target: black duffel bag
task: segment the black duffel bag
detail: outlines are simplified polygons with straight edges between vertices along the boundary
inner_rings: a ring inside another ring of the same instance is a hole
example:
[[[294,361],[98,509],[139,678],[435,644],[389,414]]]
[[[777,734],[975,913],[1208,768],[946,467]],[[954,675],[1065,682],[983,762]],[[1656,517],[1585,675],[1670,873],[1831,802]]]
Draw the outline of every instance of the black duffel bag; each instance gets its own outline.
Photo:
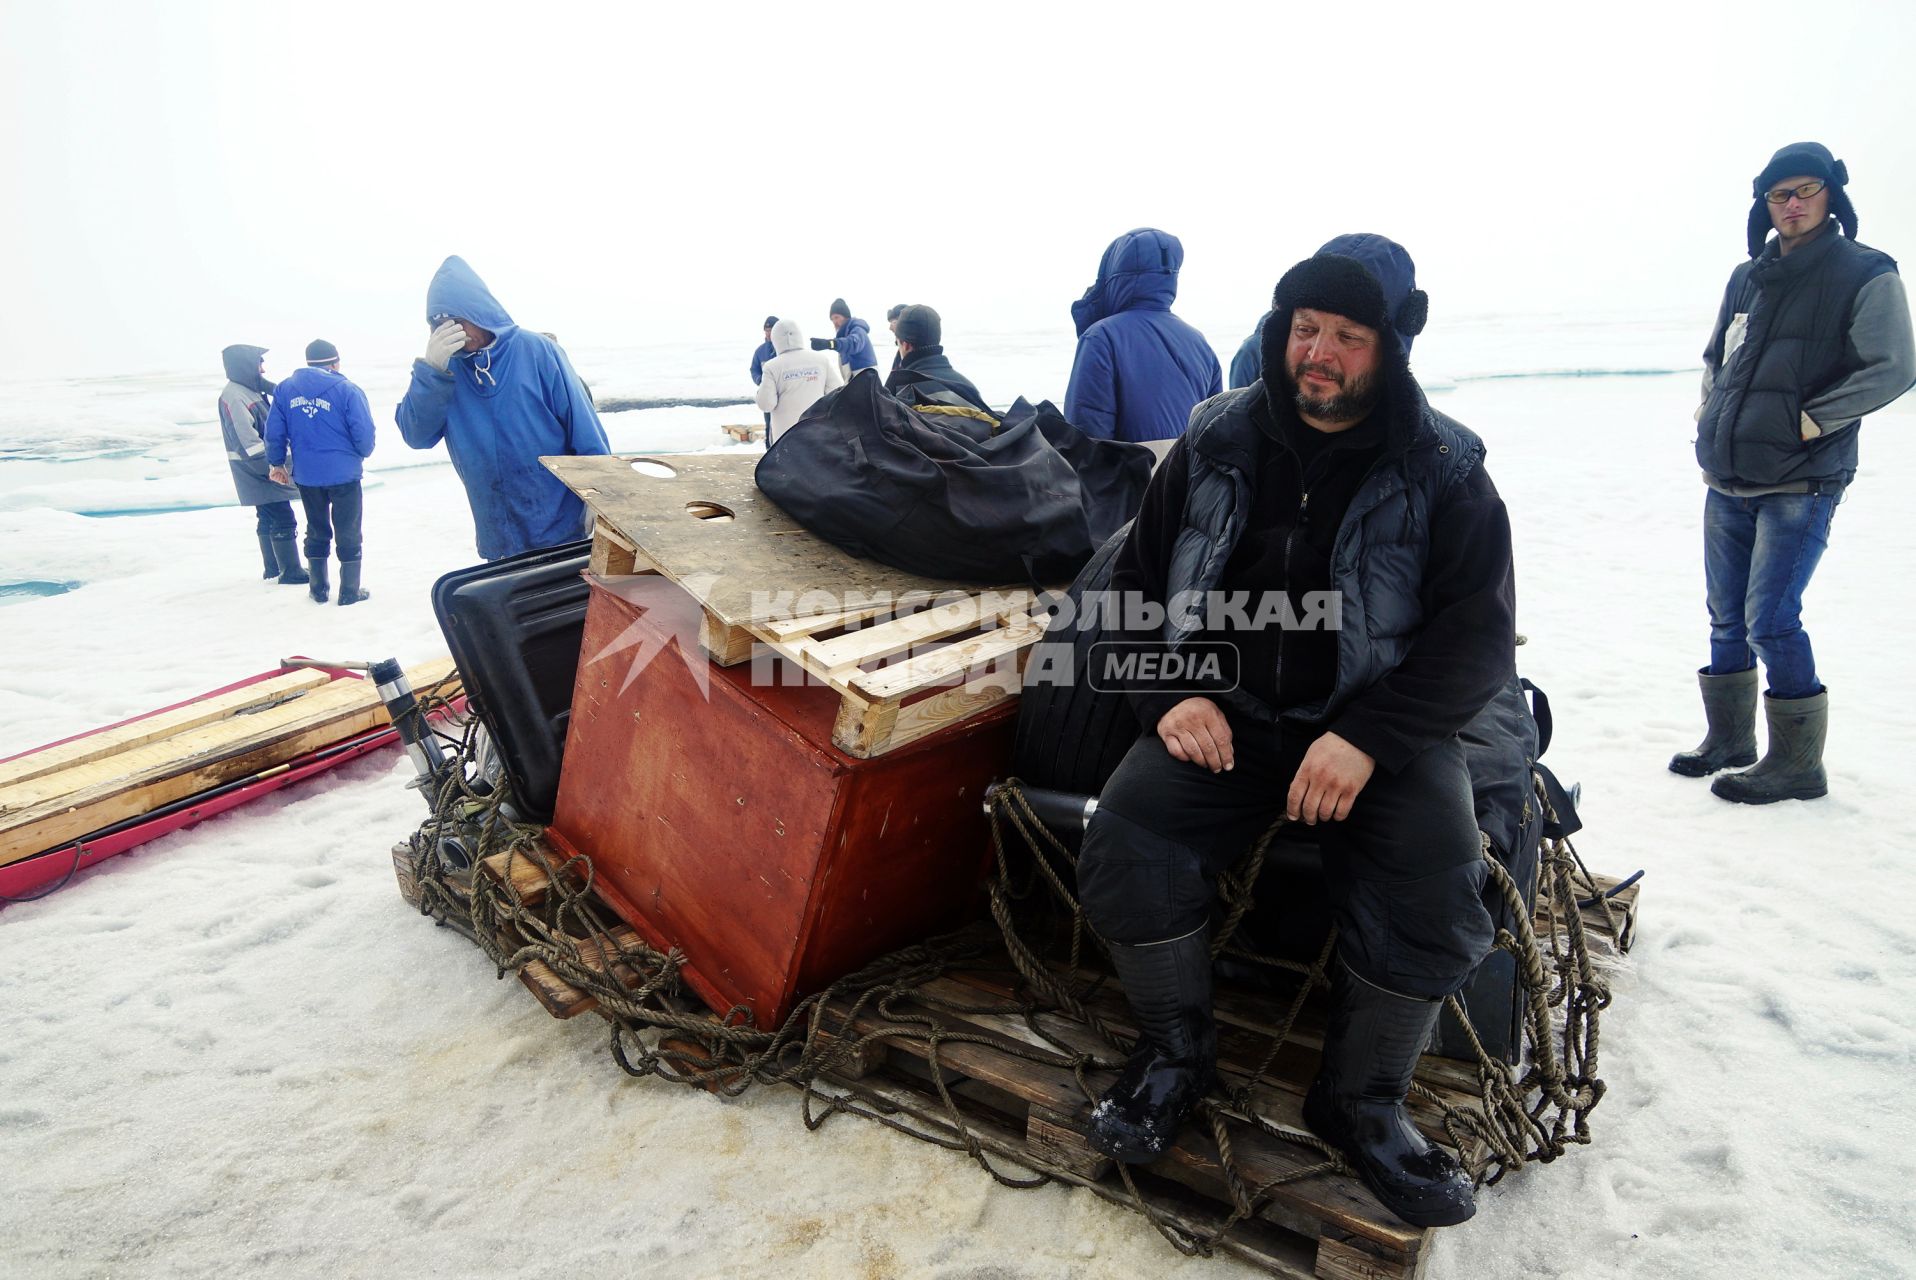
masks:
[[[1105,540],[1136,513],[1149,478],[1154,455],[1143,446],[1088,437],[1070,425],[1049,401],[1035,407],[1020,399],[1000,422],[952,397],[950,405],[923,398],[910,405],[885,390],[875,371],[866,371],[819,401],[774,443],[755,469],[758,488],[802,525],[846,551],[922,576],[973,582],[1057,582],[1071,579]]]

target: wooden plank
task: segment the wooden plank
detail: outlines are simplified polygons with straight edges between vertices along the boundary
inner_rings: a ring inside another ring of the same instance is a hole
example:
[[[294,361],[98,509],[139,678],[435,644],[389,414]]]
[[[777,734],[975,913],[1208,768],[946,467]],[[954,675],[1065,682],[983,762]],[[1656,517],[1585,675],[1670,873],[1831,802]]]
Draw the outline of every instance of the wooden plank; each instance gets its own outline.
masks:
[[[542,902],[550,885],[550,877],[538,859],[521,850],[504,852],[488,856],[480,862],[486,873],[498,883],[510,886],[524,906],[536,906]],[[545,855],[549,859],[553,856],[548,850]]]
[[[1231,987],[1219,987],[1215,1004],[1219,1041],[1219,1068],[1228,1076],[1244,1079],[1264,1060],[1288,1000]],[[1321,1004],[1313,1001],[1299,1017],[1264,1080],[1274,1088],[1293,1096],[1283,1107],[1294,1112],[1316,1074],[1321,1055],[1323,1029]],[[1478,1106],[1481,1102],[1474,1070],[1461,1063],[1427,1054],[1420,1060],[1415,1079],[1448,1106]],[[1012,1002],[1012,990],[1003,982],[975,972],[957,972],[921,987],[928,994],[961,1004],[967,992],[993,994]],[[1034,1015],[1043,1031],[1078,1051],[1109,1055],[1114,1052],[1089,1026],[1054,1013]],[[1086,1000],[1087,1010],[1121,1034],[1135,1035],[1135,1019],[1116,984],[1110,983]],[[1440,1105],[1413,1093],[1408,1105],[1415,1123],[1434,1141],[1449,1143]],[[1023,1022],[1017,1014],[1000,1014],[1005,1023]],[[1031,1035],[1021,1025],[1018,1034]]]
[[[1022,678],[1018,670],[985,672],[964,685],[906,705],[891,701],[857,706],[847,697],[834,730],[834,744],[854,757],[868,758],[899,748],[957,722],[966,719],[1021,692]]]
[[[590,572],[601,577],[630,575],[640,572],[636,548],[602,519],[595,522],[592,538],[592,549],[588,567]]]
[[[1255,1221],[1237,1223],[1218,1241],[1217,1249],[1282,1280],[1313,1280],[1314,1246],[1309,1238]],[[1136,1211],[1130,1194],[1116,1178],[1093,1179],[1045,1161],[1041,1153],[1032,1152],[1016,1133],[981,1108],[966,1109],[965,1122],[973,1137],[992,1155],[1043,1171],[1059,1181],[1083,1189],[1121,1207]],[[941,1101],[920,1087],[892,1077],[874,1077],[840,1085],[854,1097],[873,1104],[877,1110],[901,1112],[940,1136],[956,1137]],[[1219,1229],[1226,1215],[1218,1204],[1203,1202],[1176,1185],[1158,1183],[1142,1174],[1137,1179],[1154,1212],[1185,1234],[1206,1239]]]
[[[563,1021],[598,1008],[598,999],[569,984],[542,960],[534,959],[522,966],[517,975],[522,984],[528,989],[552,1017]]]
[[[598,998],[573,985],[542,959],[532,959],[519,970],[518,977],[553,1018],[565,1020],[599,1008]],[[638,934],[625,925],[617,925],[602,939],[575,939],[580,966],[599,974],[606,974],[609,963],[613,979],[628,990],[636,990],[640,984],[638,972],[620,962],[620,954],[641,948],[643,943]]]
[[[407,842],[393,845],[392,858],[396,877],[402,898],[414,907],[420,906],[423,900],[422,893],[414,873],[411,848]]]
[[[1090,1146],[1087,1127],[1082,1120],[1055,1112],[1035,1104],[1029,1108],[1026,1131],[1026,1144],[1030,1150],[1048,1163],[1090,1179],[1100,1178],[1110,1171],[1113,1161]]]
[[[1267,1220],[1314,1237],[1323,1223],[1366,1238],[1388,1251],[1409,1257],[1423,1247],[1425,1232],[1398,1222],[1364,1186],[1351,1180],[1317,1176],[1276,1187],[1262,1213]],[[1017,1096],[1058,1116],[1078,1117],[1088,1113],[1089,1104],[1070,1069],[1012,1055],[982,1044],[946,1041],[937,1047],[940,1064]],[[1207,1136],[1188,1127],[1180,1140],[1151,1170],[1213,1197],[1227,1198],[1226,1179]],[[1256,1185],[1319,1164],[1315,1152],[1241,1128],[1232,1134],[1241,1173]],[[865,1015],[855,1025],[861,1035],[897,1031],[888,1041],[894,1052],[929,1053],[922,1027],[893,1024],[876,1015]],[[921,1004],[916,1008],[943,1025],[987,1036],[998,1034],[972,1020],[931,1005]],[[1115,1072],[1090,1072],[1087,1080],[1095,1094],[1109,1085]],[[1278,1124],[1302,1125],[1300,1116],[1287,1112],[1271,1117]],[[1001,1036],[1007,1047],[1020,1044],[1020,1037]]]
[[[908,651],[923,644],[979,628],[992,621],[1020,615],[1036,601],[1033,593],[1025,588],[974,593],[868,628],[850,632],[830,640],[798,645],[823,670],[834,672]]]
[[[757,625],[790,617],[793,600],[821,591],[855,601],[953,590],[953,583],[907,574],[882,564],[853,557],[806,530],[759,491],[753,478],[757,454],[710,454],[657,458],[675,473],[667,478],[635,472],[632,463],[644,455],[541,458],[540,462],[671,579],[728,626]],[[729,521],[698,519],[693,510],[702,504],[722,507],[735,516]],[[968,584],[957,589],[971,590],[992,584]]]
[[[943,645],[872,672],[863,672],[849,677],[848,684],[873,700],[902,697],[959,676],[973,668],[1000,661],[1011,660],[1042,638],[1047,627],[1044,618],[1020,613],[1006,620],[1004,625],[969,639]]]
[[[822,632],[844,627],[924,602],[929,598],[914,598],[906,601],[888,600],[867,603],[859,606],[754,623],[752,628],[766,641],[776,644],[815,636]]]
[[[1314,1275],[1322,1280],[1422,1280],[1428,1273],[1430,1250],[1423,1250],[1408,1261],[1380,1256],[1355,1238],[1326,1235],[1319,1237]]]
[[[747,627],[728,624],[707,609],[702,616],[699,639],[700,646],[712,661],[721,666],[734,666],[750,658],[757,638]]]
[[[242,715],[20,784],[0,795],[0,865],[12,862],[213,787],[243,778],[311,751],[389,723],[386,711],[371,680],[337,680],[251,715]],[[452,668],[449,658],[408,672],[418,690],[443,682]]]
[[[15,786],[24,781],[153,742],[247,712],[252,708],[286,699],[329,682],[332,678],[322,671],[300,668],[218,696],[197,701],[170,711],[156,713],[115,728],[102,730],[0,763],[0,788]]]

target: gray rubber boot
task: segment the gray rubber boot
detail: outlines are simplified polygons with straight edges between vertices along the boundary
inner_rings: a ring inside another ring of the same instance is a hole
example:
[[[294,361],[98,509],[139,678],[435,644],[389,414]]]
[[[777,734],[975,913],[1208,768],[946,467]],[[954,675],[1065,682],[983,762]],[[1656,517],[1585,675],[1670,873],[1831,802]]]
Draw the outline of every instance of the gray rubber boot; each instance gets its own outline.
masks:
[[[329,562],[327,558],[308,558],[309,596],[314,602],[323,604],[328,602],[330,589],[329,572]]]
[[[1764,704],[1770,740],[1763,759],[1752,769],[1717,777],[1712,783],[1713,794],[1737,803],[1765,804],[1787,799],[1812,799],[1827,795],[1827,780],[1822,758],[1826,739],[1828,691],[1824,690],[1807,698],[1778,699],[1765,694]]]
[[[264,571],[263,578],[268,579],[274,579],[278,577],[280,571],[273,547],[273,542],[269,535],[262,533],[257,535],[264,565]]]
[[[1673,755],[1668,766],[1671,772],[1690,777],[1701,777],[1725,768],[1752,765],[1757,759],[1754,731],[1758,674],[1754,665],[1750,670],[1724,675],[1711,675],[1706,668],[1697,672],[1708,726],[1705,737],[1696,749]]]

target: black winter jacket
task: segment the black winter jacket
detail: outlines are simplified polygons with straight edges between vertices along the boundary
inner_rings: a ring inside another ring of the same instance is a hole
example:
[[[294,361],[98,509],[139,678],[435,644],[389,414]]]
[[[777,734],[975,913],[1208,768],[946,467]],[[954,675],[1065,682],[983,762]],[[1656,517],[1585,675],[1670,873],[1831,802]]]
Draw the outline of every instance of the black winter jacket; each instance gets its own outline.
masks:
[[[1467,723],[1514,673],[1514,580],[1507,512],[1481,463],[1485,446],[1471,431],[1430,408],[1406,370],[1394,375],[1381,423],[1364,424],[1300,451],[1285,442],[1288,431],[1310,432],[1285,402],[1272,406],[1262,382],[1209,399],[1195,408],[1189,429],[1159,468],[1113,570],[1110,589],[1165,603],[1185,592],[1334,590],[1342,596],[1336,632],[1265,630],[1219,634],[1204,630],[1205,617],[1168,613],[1159,638],[1173,650],[1195,639],[1229,639],[1242,655],[1241,687],[1217,697],[1237,717],[1337,732],[1391,772]],[[1184,695],[1139,688],[1131,699],[1147,731]]]
[[[973,383],[953,367],[940,345],[929,345],[916,348],[894,368],[886,380],[885,389],[894,393],[909,385],[932,385],[950,390],[982,410],[989,410],[981,394]]]

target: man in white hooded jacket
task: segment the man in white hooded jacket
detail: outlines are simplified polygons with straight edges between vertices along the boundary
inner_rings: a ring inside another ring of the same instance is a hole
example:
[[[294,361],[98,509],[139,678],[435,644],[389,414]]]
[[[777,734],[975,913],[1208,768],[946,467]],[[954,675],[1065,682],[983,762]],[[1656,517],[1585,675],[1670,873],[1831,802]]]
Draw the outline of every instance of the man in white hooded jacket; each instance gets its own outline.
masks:
[[[771,341],[778,354],[764,363],[756,398],[757,407],[770,414],[765,444],[769,448],[776,436],[795,423],[825,393],[845,385],[834,353],[812,351],[797,322],[791,319],[782,319],[772,328]]]

